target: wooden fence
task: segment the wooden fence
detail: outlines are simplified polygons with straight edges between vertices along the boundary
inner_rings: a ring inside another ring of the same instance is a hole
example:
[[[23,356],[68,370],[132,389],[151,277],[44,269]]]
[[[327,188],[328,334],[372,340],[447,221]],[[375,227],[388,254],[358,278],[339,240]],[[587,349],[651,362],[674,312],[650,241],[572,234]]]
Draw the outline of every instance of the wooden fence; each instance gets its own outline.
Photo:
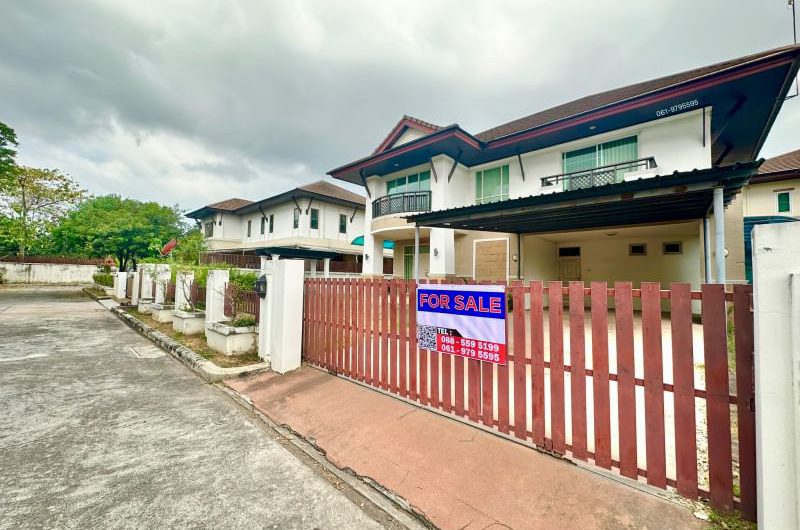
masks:
[[[200,254],[200,264],[227,264],[236,268],[251,269],[260,269],[261,263],[260,256],[249,254],[221,253],[208,252]]]
[[[260,320],[260,298],[257,292],[250,290],[244,290],[231,283],[226,284],[224,300],[224,312],[225,316],[232,319],[242,314],[250,315],[254,317],[257,324]]]
[[[192,282],[191,286],[189,299],[191,304],[193,308],[200,310],[204,310],[206,302],[206,288],[199,286],[196,282]]]
[[[606,283],[558,282],[515,282],[506,287],[513,308],[507,316],[508,364],[503,366],[418,349],[416,337],[416,283],[409,280],[305,279],[303,353],[306,361],[337,374],[364,383],[544,450],[621,474],[660,489],[673,489],[689,499],[706,498],[720,511],[739,507],[746,518],[756,520],[752,287],[739,284],[726,294],[722,285],[703,285],[700,291],[690,291],[689,284],[673,284],[666,291],[657,283],[642,283],[639,290],[626,281],[609,288]],[[703,323],[695,324],[693,308]]]

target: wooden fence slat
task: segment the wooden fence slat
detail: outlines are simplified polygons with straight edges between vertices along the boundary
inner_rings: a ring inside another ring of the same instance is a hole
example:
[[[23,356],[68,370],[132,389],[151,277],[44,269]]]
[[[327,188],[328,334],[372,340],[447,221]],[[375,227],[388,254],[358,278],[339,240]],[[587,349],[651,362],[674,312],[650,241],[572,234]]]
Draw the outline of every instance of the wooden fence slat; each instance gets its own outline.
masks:
[[[362,312],[362,303],[361,294],[362,280],[356,278],[353,283],[353,291],[354,317],[352,323],[354,330],[353,341],[354,339],[353,349],[354,363],[353,378],[360,381],[362,377],[363,370],[362,365]]]
[[[508,434],[510,431],[510,425],[509,411],[510,407],[509,382],[510,371],[508,363],[501,365],[494,365],[497,382],[498,420],[498,429],[503,433]],[[505,332],[508,343],[509,329],[509,319],[507,314],[505,321]],[[510,292],[504,281],[498,283],[505,286],[504,295],[507,301]]]
[[[611,439],[608,338],[609,333],[608,318],[608,295],[606,282],[591,282],[591,310],[592,352],[594,419],[594,442],[595,464],[606,469],[611,469]]]
[[[312,359],[314,364],[318,366],[320,365],[319,356],[320,347],[319,342],[320,318],[319,309],[321,298],[318,287],[319,287],[317,279],[312,279],[312,297],[313,317],[311,333],[312,333]]]
[[[384,279],[380,279],[380,309],[381,329],[380,333],[381,339],[380,356],[381,360],[380,371],[380,387],[385,390],[388,390],[389,374],[389,330],[388,326],[389,320],[388,312],[389,282]]]
[[[440,354],[439,354],[433,350],[427,350],[428,363],[429,369],[428,376],[428,380],[430,387],[429,401],[431,406],[435,408],[439,408],[441,404],[440,397]],[[435,280],[429,283],[441,283]]]
[[[346,375],[349,375],[348,347],[347,336],[348,314],[349,294],[347,290],[348,279],[340,279],[340,294],[341,298],[340,307],[340,317],[339,321],[340,329],[340,351],[341,361],[340,372]]]
[[[344,353],[344,332],[345,306],[344,279],[337,279],[336,283],[337,309],[336,321],[337,335],[337,374],[342,374],[346,372]]]
[[[419,348],[418,352],[419,362],[419,389],[418,389],[420,401],[423,405],[428,405],[431,403],[429,389],[430,365],[430,358],[428,350]],[[424,289],[427,283],[427,280],[419,280],[419,288]]]
[[[740,508],[744,518],[754,522],[757,516],[756,501],[756,456],[754,373],[754,323],[751,305],[752,285],[734,285],[734,315],[736,363],[736,383],[739,453]]]
[[[459,356],[453,358],[454,366],[454,382],[455,386],[454,391],[454,413],[462,418],[465,414],[465,401],[466,359]]]
[[[440,355],[441,361],[441,381],[442,407],[445,412],[453,412],[452,387],[452,363],[454,356],[447,354]]]
[[[527,351],[525,321],[525,301],[523,281],[515,281],[512,285],[513,315],[514,386],[514,435],[523,440],[527,439],[527,384],[526,365]]]
[[[400,280],[396,283],[399,287],[399,324],[399,383],[400,395],[404,397],[408,397],[408,381],[407,383],[409,345],[407,312],[408,310],[408,282],[404,280]]]
[[[368,335],[367,317],[368,313],[366,309],[366,283],[363,279],[359,281],[359,324],[360,328],[359,347],[359,380],[363,382],[366,377],[365,364],[367,345],[369,334]]]
[[[418,365],[419,351],[417,341],[417,327],[416,323],[417,311],[417,286],[414,280],[408,281],[409,301],[409,394],[409,398],[413,400],[417,400],[419,396],[418,383]]]
[[[545,387],[544,358],[544,328],[543,305],[543,282],[535,281],[530,283],[530,330],[531,352],[531,385],[532,407],[532,435],[533,443],[541,447],[545,447]]]
[[[672,283],[670,295],[670,306],[674,399],[676,463],[676,479],[678,493],[691,499],[696,499],[698,486],[696,424],[694,385],[694,364],[692,326],[692,311],[690,285],[686,283]]]
[[[665,428],[664,421],[663,364],[661,314],[660,284],[652,282],[641,282],[643,355],[644,361],[645,415],[647,474],[647,483],[655,487],[666,488]]]
[[[638,476],[637,447],[637,420],[635,394],[635,375],[634,352],[632,286],[630,282],[616,282],[614,298],[615,302],[615,316],[617,359],[618,422],[619,426],[619,449],[620,471],[622,475],[635,480]]]
[[[365,383],[373,385],[373,352],[377,351],[377,341],[376,328],[377,324],[375,316],[376,308],[374,293],[374,285],[375,281],[372,279],[367,280],[365,297],[366,303],[366,312],[365,316],[366,322],[366,341],[365,364]]]
[[[570,378],[571,395],[572,453],[574,458],[585,461],[587,460],[587,431],[585,357],[584,286],[583,281],[570,281],[569,288],[570,362],[571,369]]]
[[[703,297],[702,308],[703,336],[705,356],[706,390],[708,438],[709,478],[710,497],[712,505],[718,509],[729,511],[733,509],[733,490],[729,394],[726,316],[724,285],[718,284],[704,284],[701,288]]]
[[[398,296],[399,286],[399,281],[393,278],[389,283],[389,301],[390,311],[389,320],[390,318],[389,349],[389,390],[393,393],[398,393],[398,342],[397,338],[398,332],[398,310],[399,300]]]
[[[552,449],[557,453],[562,454],[566,453],[565,440],[565,404],[564,381],[563,344],[563,304],[562,283],[558,281],[550,281],[548,293],[549,319],[550,365],[551,427]]]
[[[357,341],[356,337],[357,333],[357,298],[356,294],[357,284],[357,280],[353,279],[348,279],[348,286],[349,319],[347,323],[348,335],[349,338],[347,342],[348,346],[348,355],[349,377],[353,378],[357,378]]]

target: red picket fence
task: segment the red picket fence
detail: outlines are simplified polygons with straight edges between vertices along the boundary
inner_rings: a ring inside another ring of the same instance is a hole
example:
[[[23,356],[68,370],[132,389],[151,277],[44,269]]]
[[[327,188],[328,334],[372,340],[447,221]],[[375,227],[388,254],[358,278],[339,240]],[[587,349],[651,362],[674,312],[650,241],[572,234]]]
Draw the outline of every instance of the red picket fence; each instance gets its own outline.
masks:
[[[661,489],[669,488],[690,499],[707,498],[719,510],[739,508],[747,519],[756,520],[752,287],[740,284],[727,294],[722,285],[703,285],[701,291],[691,291],[688,284],[673,284],[666,291],[657,283],[642,283],[638,290],[628,282],[618,282],[610,289],[605,282],[570,282],[566,288],[561,282],[514,282],[505,288],[512,303],[507,318],[508,364],[504,366],[418,349],[416,337],[416,284],[411,280],[305,279],[303,353],[306,361],[346,378],[350,378],[544,450],[608,470]],[[693,308],[703,323],[694,323]]]
[[[134,278],[133,276],[129,274],[126,279],[126,297],[130,299],[132,296],[134,284]]]
[[[240,314],[244,313],[254,316],[257,323],[260,321],[260,298],[257,292],[250,290],[242,290],[235,285],[230,283],[226,285],[224,301],[224,313],[226,317],[233,318]]]
[[[165,304],[174,304],[175,300],[175,296],[176,284],[169,280],[166,285],[165,294]]]

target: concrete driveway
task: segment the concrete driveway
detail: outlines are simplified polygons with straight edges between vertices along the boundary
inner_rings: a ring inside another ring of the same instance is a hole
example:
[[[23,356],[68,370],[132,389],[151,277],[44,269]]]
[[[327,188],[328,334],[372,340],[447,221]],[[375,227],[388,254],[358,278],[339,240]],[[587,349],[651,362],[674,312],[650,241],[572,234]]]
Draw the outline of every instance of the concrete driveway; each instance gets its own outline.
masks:
[[[0,289],[0,528],[164,528],[173,527],[242,528],[376,528],[393,526],[356,505],[320,473],[293,456],[232,401],[119,322],[109,312],[74,289]]]

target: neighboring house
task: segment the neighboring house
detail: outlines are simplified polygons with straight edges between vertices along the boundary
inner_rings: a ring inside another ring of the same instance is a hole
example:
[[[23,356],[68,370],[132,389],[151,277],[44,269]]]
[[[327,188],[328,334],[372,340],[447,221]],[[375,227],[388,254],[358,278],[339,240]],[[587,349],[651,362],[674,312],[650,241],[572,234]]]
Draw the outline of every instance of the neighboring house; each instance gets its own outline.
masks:
[[[742,194],[742,202],[745,275],[748,282],[752,282],[751,233],[754,226],[760,224],[800,221],[800,149],[767,159],[759,168],[758,174],[752,177]]]
[[[208,205],[185,214],[197,221],[204,232],[209,249],[213,251],[310,259],[314,260],[327,258],[341,262],[359,262],[363,251],[363,247],[351,242],[364,235],[364,197],[325,181],[319,181],[258,201],[232,199]]]
[[[725,232],[716,238],[713,218],[725,217],[723,210],[757,171],[757,156],[797,72],[800,47],[788,46],[592,95],[512,121],[475,135],[456,124],[442,127],[405,115],[371,155],[328,172],[335,178],[365,186],[367,193],[364,275],[377,276],[381,272],[372,257],[380,254],[384,240],[394,241],[394,274],[401,277],[414,278],[415,237],[419,246],[419,278],[513,279],[691,282],[695,286],[704,280],[726,280]]]

